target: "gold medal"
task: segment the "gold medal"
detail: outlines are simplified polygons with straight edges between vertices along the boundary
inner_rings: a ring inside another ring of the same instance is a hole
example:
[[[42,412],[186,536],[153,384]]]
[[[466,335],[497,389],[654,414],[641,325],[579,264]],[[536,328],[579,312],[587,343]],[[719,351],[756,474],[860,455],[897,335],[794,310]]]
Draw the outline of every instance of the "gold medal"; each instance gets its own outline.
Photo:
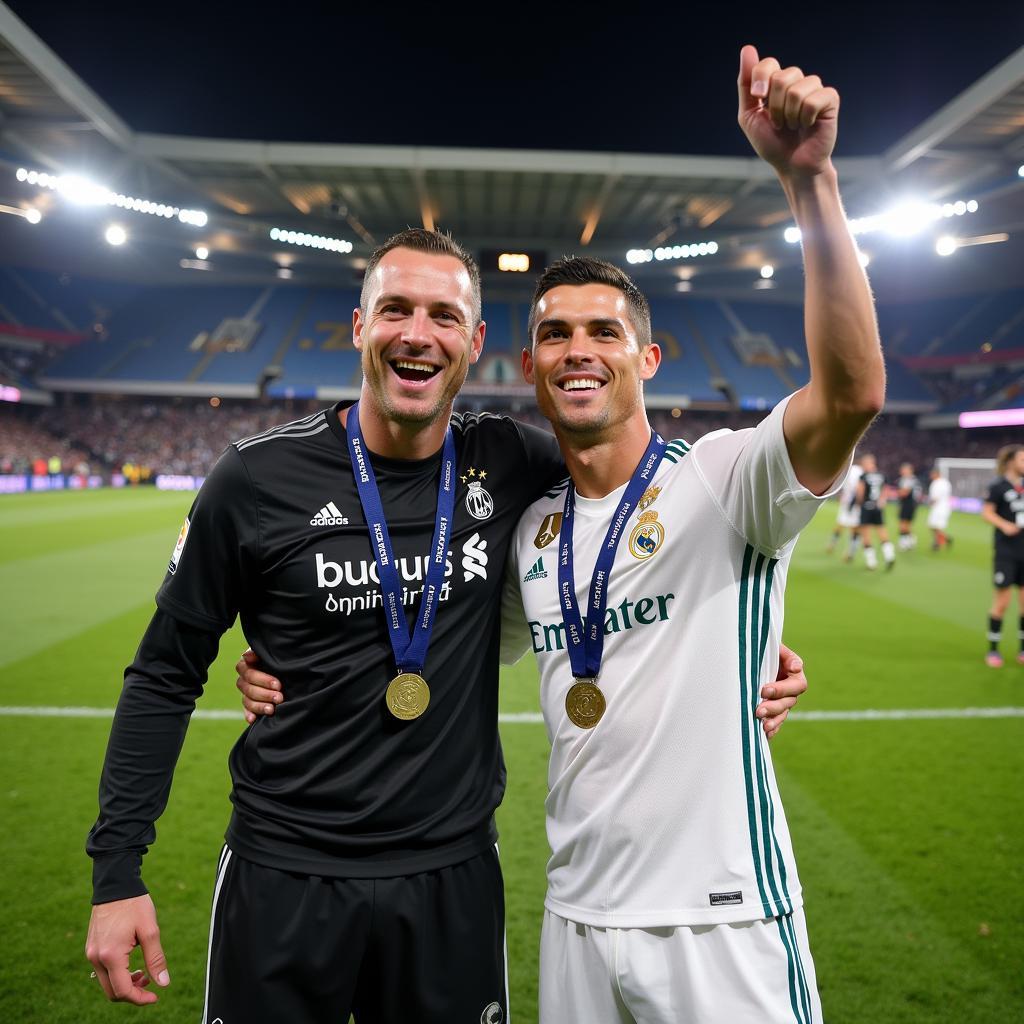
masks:
[[[386,702],[388,709],[394,717],[406,721],[415,719],[421,716],[427,708],[430,698],[429,688],[424,678],[416,673],[406,672],[398,675],[390,682],[386,692]]]
[[[593,680],[587,679],[576,681],[567,693],[565,701],[566,713],[573,724],[582,729],[591,729],[600,721],[606,711],[606,700],[603,693]]]

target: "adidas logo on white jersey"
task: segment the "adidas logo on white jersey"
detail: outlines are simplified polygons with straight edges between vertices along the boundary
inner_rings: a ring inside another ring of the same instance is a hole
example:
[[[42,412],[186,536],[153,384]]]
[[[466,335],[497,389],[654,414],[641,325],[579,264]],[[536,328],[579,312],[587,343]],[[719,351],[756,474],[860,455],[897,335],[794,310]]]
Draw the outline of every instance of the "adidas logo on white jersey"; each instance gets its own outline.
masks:
[[[342,514],[333,501],[329,501],[310,521],[310,526],[317,526],[347,525],[349,522],[348,518]]]
[[[538,579],[546,578],[548,574],[543,565],[543,555],[534,563],[523,578],[523,582],[529,582]]]

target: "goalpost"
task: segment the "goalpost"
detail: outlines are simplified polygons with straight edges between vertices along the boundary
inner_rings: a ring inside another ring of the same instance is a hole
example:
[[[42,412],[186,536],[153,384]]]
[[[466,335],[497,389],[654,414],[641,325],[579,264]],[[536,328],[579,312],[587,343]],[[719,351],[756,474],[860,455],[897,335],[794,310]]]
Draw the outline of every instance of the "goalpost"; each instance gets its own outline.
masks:
[[[969,458],[944,458],[937,458],[935,464],[942,476],[950,481],[955,508],[961,511],[979,512],[988,486],[997,475],[996,462],[994,458],[985,459]]]

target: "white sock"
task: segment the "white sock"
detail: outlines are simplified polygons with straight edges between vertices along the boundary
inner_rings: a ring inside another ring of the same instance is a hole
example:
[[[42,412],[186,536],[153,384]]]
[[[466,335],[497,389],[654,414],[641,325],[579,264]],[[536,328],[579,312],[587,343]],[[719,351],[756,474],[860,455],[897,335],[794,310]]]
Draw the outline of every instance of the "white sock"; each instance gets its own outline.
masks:
[[[891,541],[886,541],[881,546],[883,557],[887,563],[895,560],[895,551],[894,546]]]
[[[864,550],[865,560],[868,568],[873,569],[877,567],[878,563],[876,552],[873,546],[865,546]]]

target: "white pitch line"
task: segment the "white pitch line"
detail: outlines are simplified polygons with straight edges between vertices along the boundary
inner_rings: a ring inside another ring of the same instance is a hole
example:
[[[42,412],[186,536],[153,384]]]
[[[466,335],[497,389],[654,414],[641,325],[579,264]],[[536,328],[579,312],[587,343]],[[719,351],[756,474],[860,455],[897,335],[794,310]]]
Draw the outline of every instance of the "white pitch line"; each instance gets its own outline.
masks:
[[[1024,707],[979,707],[971,708],[871,709],[836,711],[793,711],[790,721],[867,721],[929,719],[996,719],[1024,717]],[[109,719],[113,714],[112,708],[35,706],[0,706],[0,717],[39,717]],[[243,721],[242,711],[218,710],[196,710],[191,717],[201,720],[222,720]],[[499,722],[509,724],[539,724],[544,720],[539,712],[500,713]]]

